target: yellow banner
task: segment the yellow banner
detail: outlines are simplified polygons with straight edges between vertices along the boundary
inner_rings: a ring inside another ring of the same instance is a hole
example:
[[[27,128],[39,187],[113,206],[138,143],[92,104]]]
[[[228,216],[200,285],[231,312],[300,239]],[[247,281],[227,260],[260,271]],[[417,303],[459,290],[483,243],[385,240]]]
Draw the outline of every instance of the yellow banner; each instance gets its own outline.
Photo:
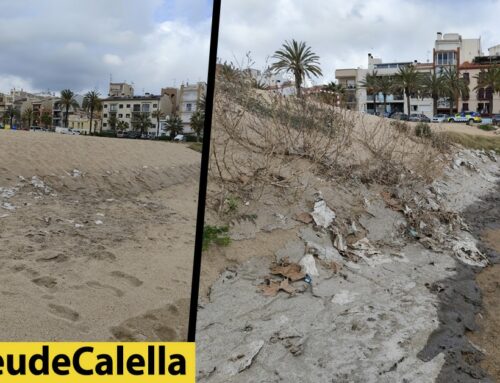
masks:
[[[157,343],[129,342],[125,343],[107,342],[6,342],[0,344],[0,382],[4,383],[65,383],[69,382],[76,383],[119,383],[139,382],[144,383],[195,383],[195,343]]]

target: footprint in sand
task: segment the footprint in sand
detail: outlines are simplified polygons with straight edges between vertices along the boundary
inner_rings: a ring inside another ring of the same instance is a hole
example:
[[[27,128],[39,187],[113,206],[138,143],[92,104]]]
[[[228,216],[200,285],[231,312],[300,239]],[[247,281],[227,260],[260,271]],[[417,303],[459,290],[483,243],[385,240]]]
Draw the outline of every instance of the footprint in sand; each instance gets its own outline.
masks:
[[[125,273],[121,271],[114,271],[109,274],[115,277],[124,279],[126,281],[131,285],[135,287],[141,286],[144,282],[135,277],[131,275]]]
[[[57,285],[57,281],[55,278],[47,276],[43,276],[45,277],[41,277],[33,279],[32,280],[33,283],[39,286],[47,288],[52,288],[56,286]]]
[[[74,322],[78,321],[79,317],[80,317],[79,313],[66,306],[54,304],[49,304],[48,306],[51,313],[61,318]]]
[[[183,315],[177,304],[170,304],[158,309],[150,310],[139,316],[131,318],[121,323],[119,326],[111,327],[112,340],[125,341],[174,341],[183,340],[187,332],[186,324],[187,320],[187,308],[189,304],[189,299],[177,301],[181,306],[186,308],[186,313]]]
[[[69,256],[65,254],[61,253],[58,254],[53,256],[42,258],[37,259],[36,261],[39,262],[52,262],[61,263],[67,261],[69,258]]]
[[[107,289],[111,291],[112,291],[112,293],[118,297],[122,297],[125,293],[121,290],[113,286],[105,284],[101,284],[100,282],[96,281],[89,281],[86,283],[89,287],[93,288],[102,289]]]

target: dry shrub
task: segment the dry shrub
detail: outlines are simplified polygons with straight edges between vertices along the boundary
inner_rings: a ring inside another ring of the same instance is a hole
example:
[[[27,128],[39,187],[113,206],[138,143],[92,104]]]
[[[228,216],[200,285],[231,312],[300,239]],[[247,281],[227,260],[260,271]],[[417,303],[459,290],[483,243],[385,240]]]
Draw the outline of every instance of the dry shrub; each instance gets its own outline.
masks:
[[[264,186],[278,187],[284,190],[306,188],[305,175],[320,172],[322,176],[355,178],[368,183],[375,182],[388,185],[399,185],[415,179],[431,181],[443,166],[444,144],[438,144],[434,135],[416,135],[407,123],[394,121],[371,116],[364,116],[357,112],[332,107],[313,98],[298,99],[255,89],[255,83],[247,73],[232,68],[220,72],[216,82],[212,131],[210,175],[221,189],[220,206],[229,194],[243,195],[247,198],[258,198],[258,191]]]

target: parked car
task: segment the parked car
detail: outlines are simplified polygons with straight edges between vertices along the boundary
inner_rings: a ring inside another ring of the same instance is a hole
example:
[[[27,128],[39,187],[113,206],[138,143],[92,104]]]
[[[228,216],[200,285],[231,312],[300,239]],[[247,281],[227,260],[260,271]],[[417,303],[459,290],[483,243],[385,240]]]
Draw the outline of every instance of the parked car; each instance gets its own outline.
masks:
[[[464,111],[465,112],[458,113],[452,116],[448,116],[448,122],[457,122],[474,123],[478,123],[482,122],[482,120],[480,114],[476,112]]]
[[[139,132],[133,131],[129,131],[128,133],[127,131],[127,136],[125,137],[133,139],[137,139],[141,137],[141,133]]]
[[[78,129],[74,129],[70,128],[70,130],[69,128],[66,134],[73,135],[80,135],[81,133]]]
[[[418,122],[430,122],[430,120],[426,115],[422,114],[411,114],[409,117],[409,121]]]
[[[30,131],[43,131],[43,129],[41,127],[37,126],[31,126],[30,129]]]
[[[125,131],[118,131],[116,135],[117,138],[122,138],[127,137],[127,132]]]
[[[408,121],[409,119],[408,115],[404,113],[398,112],[394,113],[393,113],[390,118],[397,120],[401,120]]]
[[[496,114],[492,115],[492,124],[495,125],[500,126],[500,114]]]
[[[186,141],[187,139],[188,138],[184,135],[180,134],[174,137],[174,141],[180,142],[182,141]]]
[[[55,131],[56,133],[65,134],[69,134],[69,129],[64,127],[55,127]]]
[[[446,114],[438,114],[432,117],[432,122],[439,123],[447,121],[448,117],[448,115]]]

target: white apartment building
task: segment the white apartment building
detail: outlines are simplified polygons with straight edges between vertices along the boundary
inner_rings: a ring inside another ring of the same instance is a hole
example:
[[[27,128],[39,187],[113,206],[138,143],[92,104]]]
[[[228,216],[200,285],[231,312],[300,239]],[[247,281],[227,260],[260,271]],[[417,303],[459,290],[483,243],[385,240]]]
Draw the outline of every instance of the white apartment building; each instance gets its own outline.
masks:
[[[478,64],[483,56],[480,38],[465,39],[458,33],[444,33],[438,32],[434,44],[432,62],[422,63],[416,61],[387,63],[383,63],[381,59],[368,55],[368,69],[359,68],[355,69],[336,69],[335,77],[346,89],[346,104],[348,108],[364,112],[375,113],[373,102],[375,98],[377,104],[376,113],[383,113],[383,95],[367,95],[366,89],[360,86],[360,82],[364,80],[367,74],[376,71],[378,75],[385,76],[395,75],[401,66],[408,65],[415,65],[418,71],[429,73],[441,73],[445,67],[455,67],[465,77],[469,79],[469,93],[476,102],[469,102],[469,99],[461,100],[454,100],[454,111],[464,110],[489,111],[484,90],[475,91],[474,87],[478,84],[471,78],[486,66]],[[399,95],[387,95],[388,111],[401,111],[408,114],[415,113],[422,113],[431,118],[433,111],[433,103],[431,98],[411,98],[411,109],[409,112],[403,95]],[[449,99],[443,98],[438,101],[438,113],[449,113]],[[490,57],[500,56],[500,44],[489,49]]]
[[[183,84],[181,85],[178,97],[178,114],[182,121],[184,125],[184,133],[192,133],[193,131],[190,126],[191,117],[198,107],[198,104],[201,98],[206,95],[206,83],[202,82],[199,82],[195,84]]]
[[[170,115],[172,112],[172,104],[169,96],[165,95],[161,96],[157,95],[152,95],[147,93],[143,96],[121,97],[109,97],[102,100],[103,107],[102,114],[102,130],[111,130],[110,119],[114,115],[117,121],[123,121],[127,123],[130,129],[132,129],[132,120],[135,113],[147,113],[151,122],[151,126],[148,132],[156,134],[158,126],[157,125],[157,119],[153,113],[159,110],[166,116]]]

